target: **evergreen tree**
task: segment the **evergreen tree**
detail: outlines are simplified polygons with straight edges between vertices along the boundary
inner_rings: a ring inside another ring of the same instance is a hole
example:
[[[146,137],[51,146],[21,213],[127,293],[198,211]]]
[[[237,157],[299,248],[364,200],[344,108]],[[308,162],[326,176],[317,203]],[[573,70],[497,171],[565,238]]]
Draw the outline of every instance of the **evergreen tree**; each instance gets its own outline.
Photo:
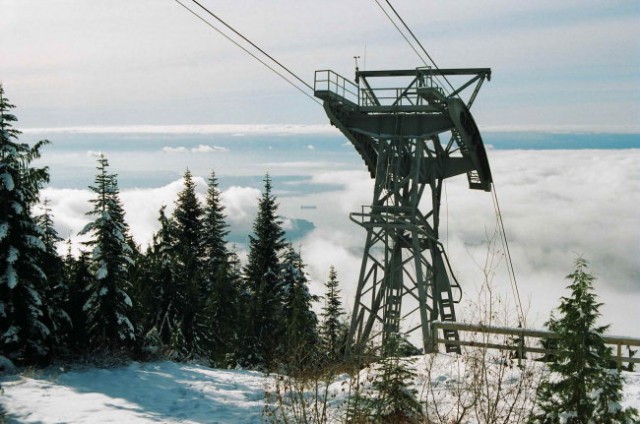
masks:
[[[143,260],[143,271],[137,286],[137,290],[144,316],[143,330],[146,334],[154,328],[160,340],[165,345],[169,345],[174,332],[179,320],[178,305],[178,271],[174,261],[176,246],[176,240],[174,222],[165,213],[166,208],[163,204],[159,212],[160,229],[156,232]]]
[[[206,273],[208,282],[207,289],[210,291],[215,283],[217,277],[221,275],[220,268],[228,269],[226,262],[227,262],[229,254],[226,244],[226,238],[229,232],[228,226],[225,221],[224,209],[220,197],[220,192],[218,188],[218,182],[214,171],[212,171],[208,181],[208,188],[204,212],[202,240],[204,252]]]
[[[329,272],[329,278],[325,285],[326,290],[324,299],[325,301],[321,315],[322,319],[321,332],[323,351],[326,352],[327,358],[330,363],[335,363],[341,359],[344,353],[344,341],[345,325],[341,318],[345,313],[342,308],[342,304],[338,287],[339,282],[337,278],[337,272],[332,265]]]
[[[206,273],[204,271],[203,216],[203,210],[196,196],[196,186],[191,173],[188,169],[184,175],[183,180],[184,188],[178,195],[173,217],[175,236],[174,260],[177,274],[176,287],[176,298],[177,320],[181,326],[180,337],[176,340],[184,340],[186,356],[202,356],[208,352],[211,342],[211,329],[204,313],[204,308],[208,297]]]
[[[66,307],[72,324],[68,343],[69,347],[76,351],[81,351],[87,348],[89,339],[87,333],[87,312],[83,309],[89,297],[89,290],[92,280],[92,276],[89,269],[89,254],[86,252],[81,252],[78,259],[74,259],[69,248],[64,264],[66,279],[68,283],[69,293]]]
[[[67,340],[71,325],[71,320],[66,310],[68,299],[68,280],[66,279],[64,262],[58,253],[57,248],[58,243],[62,241],[54,227],[51,211],[48,200],[43,201],[43,213],[35,219],[42,230],[42,239],[45,249],[41,252],[39,260],[40,266],[47,277],[47,284],[43,293],[46,300],[45,317],[45,322],[52,332],[52,341],[55,348],[59,351]]]
[[[376,422],[394,424],[407,423],[423,423],[424,414],[422,406],[418,400],[416,390],[409,387],[417,375],[409,367],[411,359],[397,357],[402,343],[400,335],[392,335],[385,342],[384,351],[392,353],[381,360],[380,374],[373,384],[373,388],[379,392],[378,400],[374,403],[376,407]]]
[[[537,395],[539,413],[532,417],[531,423],[573,423],[578,424],[633,423],[638,419],[637,411],[631,408],[623,409],[620,405],[622,394],[622,378],[618,369],[608,369],[612,361],[610,348],[605,345],[603,335],[608,326],[596,326],[600,305],[592,291],[594,278],[588,271],[587,262],[582,258],[577,258],[575,271],[566,278],[573,280],[569,286],[571,297],[562,297],[559,309],[560,319],[550,319],[549,328],[559,336],[557,343],[558,351],[553,361],[548,365],[552,375],[546,377],[539,387]]]
[[[41,359],[49,353],[51,330],[46,324],[47,303],[43,293],[48,285],[47,278],[39,263],[46,248],[42,240],[43,235],[42,230],[31,215],[32,206],[38,201],[39,190],[48,180],[48,172],[46,168],[33,168],[30,163],[40,156],[40,148],[48,142],[44,140],[37,143],[32,147],[18,141],[19,131],[11,127],[17,119],[10,111],[14,106],[5,98],[3,87],[0,83],[0,354],[18,362],[27,362]]]
[[[129,269],[133,262],[132,256],[133,252],[130,245],[117,183],[117,174],[107,174],[108,160],[102,154],[98,160],[98,171],[94,181],[95,185],[88,188],[97,196],[91,200],[94,209],[87,213],[96,219],[85,226],[79,235],[90,234],[92,238],[84,244],[91,248],[90,269],[92,280],[88,289],[88,299],[83,308],[87,314],[87,329],[91,345],[98,348],[117,348],[131,345],[135,338],[135,330],[132,321],[132,301],[128,293],[132,290],[128,275]]]
[[[301,370],[315,362],[319,338],[317,330],[318,319],[312,308],[312,302],[317,301],[317,296],[312,296],[308,289],[308,282],[304,269],[304,264],[299,253],[294,250],[289,243],[285,249],[279,273],[279,291],[281,295],[281,315],[284,326],[284,336],[281,346],[281,357],[288,358],[287,362],[297,370]]]
[[[248,262],[244,271],[245,295],[249,305],[248,317],[244,331],[244,339],[239,354],[240,358],[246,365],[269,367],[273,362],[279,342],[278,337],[282,330],[282,323],[278,314],[279,308],[278,278],[279,262],[278,255],[285,245],[284,234],[277,212],[276,198],[272,193],[271,179],[267,173],[264,180],[265,185],[258,207],[258,213],[253,225],[253,235],[249,235],[249,249]]]
[[[208,188],[204,211],[203,226],[203,239],[205,278],[205,294],[208,298],[205,313],[205,320],[211,328],[212,359],[216,364],[227,365],[238,341],[238,309],[240,273],[238,267],[238,260],[235,253],[230,253],[226,243],[226,238],[228,234],[228,225],[225,221],[224,206],[221,201],[221,194],[218,188],[218,181],[213,170],[208,180]]]
[[[207,304],[206,314],[210,321],[212,330],[212,348],[211,357],[214,363],[223,366],[233,365],[232,361],[238,345],[241,316],[240,294],[239,289],[241,278],[241,272],[239,268],[239,261],[235,252],[231,252],[227,259],[217,267],[217,274]]]

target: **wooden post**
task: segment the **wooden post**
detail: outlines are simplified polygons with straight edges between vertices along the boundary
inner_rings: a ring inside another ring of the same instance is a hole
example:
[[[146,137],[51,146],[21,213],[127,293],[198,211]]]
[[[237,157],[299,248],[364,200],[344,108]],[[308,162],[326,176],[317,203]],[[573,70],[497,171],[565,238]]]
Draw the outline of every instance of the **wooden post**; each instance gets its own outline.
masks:
[[[518,345],[518,367],[522,369],[522,361],[524,354],[524,337],[523,333],[520,337]]]
[[[622,345],[619,341],[617,344],[617,355],[616,359],[617,367],[619,370],[622,368]]]

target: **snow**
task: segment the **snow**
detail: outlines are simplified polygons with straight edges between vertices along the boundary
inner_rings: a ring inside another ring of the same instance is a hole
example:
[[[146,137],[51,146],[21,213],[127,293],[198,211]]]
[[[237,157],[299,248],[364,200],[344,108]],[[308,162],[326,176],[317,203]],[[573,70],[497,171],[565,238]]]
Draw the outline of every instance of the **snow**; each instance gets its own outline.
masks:
[[[16,374],[17,370],[15,366],[12,361],[5,357],[1,355],[0,356],[0,375],[9,375]]]
[[[0,175],[0,180],[4,186],[8,191],[13,191],[15,186],[14,183],[12,176],[9,173],[5,172],[1,174]]]
[[[121,295],[122,293],[124,303],[129,307],[133,307],[133,305],[131,299],[124,291],[120,290]]]
[[[11,264],[15,263],[19,256],[19,251],[13,246],[9,246],[6,262],[10,263]]]
[[[69,371],[57,369],[48,369],[36,375],[2,380],[5,394],[0,397],[0,404],[6,411],[9,422],[32,423],[149,423],[153,422],[216,423],[259,423],[267,379],[259,372],[210,369],[202,366],[167,362],[152,363],[133,363],[125,367],[103,369],[91,368]]]
[[[6,332],[0,337],[0,340],[4,343],[18,342],[18,328],[14,326],[10,326]]]
[[[100,267],[96,272],[95,276],[96,280],[101,280],[105,279],[108,275],[107,265],[103,262]],[[102,296],[107,294],[107,290],[104,286],[102,290],[101,290],[99,295]]]
[[[134,328],[132,324],[129,319],[118,312],[116,312],[117,320],[118,324],[124,324],[128,332],[124,333],[120,332],[120,337],[123,341],[126,338],[135,338],[134,334],[135,334]]]
[[[263,423],[262,411],[265,407],[265,391],[273,391],[277,378],[252,371],[211,369],[202,365],[166,362],[136,363],[114,368],[94,368],[84,367],[68,370],[53,367],[40,371],[29,370],[18,376],[7,376],[0,379],[4,392],[0,399],[0,410],[4,408],[9,422],[32,423],[105,423],[121,422],[132,423],[173,422],[196,423]],[[412,368],[419,374],[414,386],[430,408],[438,406],[440,414],[456,414],[455,392],[463,381],[472,361],[456,360],[454,355],[443,355],[416,357]],[[340,422],[349,386],[349,377],[343,373],[329,385],[329,416]],[[625,380],[623,406],[640,407],[640,372],[624,372]],[[509,388],[514,388],[520,380],[521,372],[517,367],[504,368],[505,398],[509,398]],[[376,367],[363,369],[360,375],[364,393],[371,392],[373,379],[377,371]],[[541,371],[544,365],[539,363],[528,363],[534,372]],[[483,422],[482,418],[471,414],[465,422]],[[531,404],[524,403],[520,405],[524,411],[530,411]],[[488,360],[486,364],[488,368],[497,363]],[[471,397],[472,393],[460,393]]]
[[[27,235],[26,237],[25,235],[25,240],[29,246],[36,248],[42,251],[46,251],[46,247],[43,242],[41,238],[35,236]]]
[[[4,222],[0,223],[0,240],[4,239],[7,235],[8,234],[9,226],[7,222]]]
[[[9,289],[12,289],[16,287],[18,280],[17,274],[13,265],[9,264],[8,264],[5,276],[3,280],[6,280],[8,285]]]
[[[21,214],[23,210],[23,206],[19,203],[14,201],[11,201],[9,204],[16,214]]]

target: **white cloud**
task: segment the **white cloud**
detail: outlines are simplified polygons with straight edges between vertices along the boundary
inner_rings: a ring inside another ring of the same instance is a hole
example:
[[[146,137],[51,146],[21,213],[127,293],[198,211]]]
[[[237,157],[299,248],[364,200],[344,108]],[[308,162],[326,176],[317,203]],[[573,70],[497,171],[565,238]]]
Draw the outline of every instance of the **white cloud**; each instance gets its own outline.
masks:
[[[199,145],[196,147],[191,149],[192,154],[193,153],[203,153],[222,152],[228,152],[229,150],[230,149],[218,146],[200,145]]]
[[[156,135],[177,134],[202,135],[228,134],[237,137],[243,137],[247,135],[278,135],[282,136],[293,135],[337,134],[338,130],[327,123],[325,124],[230,124],[208,125],[137,125],[115,126],[89,126],[24,128],[23,132],[30,134],[146,134]]]
[[[60,131],[105,131],[104,126],[113,125],[108,131],[165,133],[186,131],[180,123],[307,123],[324,125],[311,131],[333,131],[319,107],[175,4],[149,2],[132,4],[123,0],[94,0],[90,9],[80,0],[70,0],[62,4],[47,2],[36,5],[13,1],[3,3],[3,16],[11,17],[0,28],[2,62],[0,69],[7,89],[28,119],[23,120],[28,127],[58,126]],[[493,2],[490,8],[477,1],[444,2],[438,3],[408,0],[397,6],[440,67],[494,67],[494,78],[479,98],[493,125],[613,125],[619,129],[637,123],[638,103],[634,95],[638,73],[638,9],[627,2],[592,1],[587,9],[581,1]],[[257,2],[215,6],[218,13],[311,84],[315,69],[331,68],[352,79],[354,53],[361,56],[360,67],[368,69],[412,68],[419,64],[418,58],[373,2],[362,8],[334,0],[300,8],[291,0],[270,4],[268,15]],[[245,134],[255,131],[286,134],[307,133],[311,128],[282,125],[260,129],[228,126],[211,127],[190,125],[189,132]],[[296,37],[289,37],[283,28],[295,29]],[[140,123],[167,124],[154,128]],[[450,25],[451,16],[456,16],[456,27]]]
[[[162,152],[171,154],[173,153],[177,153],[181,154],[186,153],[202,153],[227,152],[230,150],[224,147],[216,146],[204,145],[202,144],[197,146],[190,149],[186,147],[182,146],[178,147],[169,147],[167,146],[162,148]]]
[[[186,153],[189,151],[186,147],[180,146],[182,147],[171,147],[165,146],[167,147],[163,147],[162,150],[165,153]]]
[[[635,324],[640,318],[640,309],[624,306],[640,301],[640,274],[637,206],[640,202],[640,175],[636,166],[640,158],[640,150],[576,150],[570,151],[491,151],[490,159],[522,302],[530,305],[530,324],[542,326],[552,308],[557,307],[559,297],[566,294],[566,275],[572,272],[576,255],[584,255],[597,277],[596,292],[605,304],[602,324],[612,323],[612,334],[640,335]],[[347,294],[354,291],[360,264],[358,250],[363,248],[365,230],[346,219],[347,213],[360,211],[360,205],[370,203],[372,185],[366,171],[318,173],[313,176],[312,183],[342,186],[337,192],[305,196],[304,202],[318,205],[318,211],[304,211],[313,216],[317,228],[303,242],[303,256],[315,281],[324,282],[329,265],[333,263],[340,274]],[[442,202],[440,234],[457,277],[461,282],[466,300],[472,300],[483,280],[483,264],[488,251],[487,241],[494,231],[496,222],[491,193],[467,189],[466,178],[458,177],[447,182]],[[507,272],[505,253],[502,244],[495,246],[495,261],[499,262],[497,269],[491,271],[497,294],[513,306],[515,302]]]
[[[602,324],[612,323],[611,333],[640,336],[635,322],[640,321],[640,310],[634,306],[640,301],[640,275],[637,206],[640,202],[640,150],[521,151],[491,151],[490,159],[522,301],[531,304],[530,323],[541,326],[551,309],[557,306],[559,296],[565,295],[566,275],[571,273],[576,254],[584,254],[598,278],[595,286],[601,301],[605,303]],[[359,171],[315,171],[309,183],[337,187],[333,192],[324,191],[279,199],[281,216],[312,221],[316,228],[301,241],[300,247],[314,285],[314,292],[320,293],[330,265],[334,265],[338,271],[346,303],[351,305],[359,270],[366,231],[349,220],[349,213],[359,211],[371,201],[373,183],[363,166]],[[482,265],[487,253],[486,239],[494,233],[495,217],[491,194],[468,189],[466,178],[462,176],[447,181],[442,200],[440,235],[466,299],[471,301],[483,279]],[[122,190],[127,220],[137,241],[146,244],[157,227],[158,210],[163,203],[171,214],[175,199],[182,186],[181,179],[155,189]],[[91,194],[88,190],[44,189],[41,198],[48,198],[61,236],[65,238],[76,233],[86,224]],[[228,222],[236,234],[249,235],[261,193],[257,188],[233,186],[221,193]],[[502,246],[498,244],[495,256],[500,262],[493,278],[498,293],[512,304],[514,300],[506,270]],[[200,200],[204,198],[206,188],[204,178],[196,178]],[[301,204],[317,205],[316,209],[300,209]],[[246,257],[246,248],[239,245],[241,257]]]

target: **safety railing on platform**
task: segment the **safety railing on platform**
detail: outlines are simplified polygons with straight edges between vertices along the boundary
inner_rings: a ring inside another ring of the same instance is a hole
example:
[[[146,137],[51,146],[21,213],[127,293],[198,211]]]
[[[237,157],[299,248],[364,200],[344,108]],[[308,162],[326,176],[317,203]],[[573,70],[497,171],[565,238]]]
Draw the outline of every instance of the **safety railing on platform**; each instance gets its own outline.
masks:
[[[315,72],[314,91],[317,95],[324,92],[330,93],[358,106],[359,104],[359,88],[356,84],[336,73],[330,70],[320,70]]]
[[[551,347],[542,347],[540,340],[546,340],[551,341],[560,337],[555,333],[550,331],[519,328],[498,327],[454,322],[433,322],[431,325],[432,345],[437,352],[438,344],[451,344],[492,349],[513,351],[519,363],[529,353],[536,353],[550,356],[558,351]],[[625,363],[640,363],[640,357],[632,357],[631,352],[631,347],[640,347],[640,339],[617,336],[603,336],[606,345],[613,347],[613,359],[619,368]],[[468,338],[469,334],[475,335],[479,333],[483,335],[506,336],[512,337],[509,342],[499,342],[485,338],[478,340]],[[453,341],[438,337],[439,329],[446,330],[457,330],[461,340]],[[623,356],[623,348],[628,348],[629,356]],[[553,347],[553,341],[546,344]]]
[[[325,99],[329,97],[363,107],[377,107],[384,106],[403,107],[420,106],[428,103],[418,90],[426,87],[434,89],[444,98],[445,94],[441,87],[434,83],[430,75],[423,75],[422,69],[418,69],[415,78],[405,86],[377,87],[371,87],[367,84],[361,88],[359,85],[330,70],[319,70],[315,72],[314,89],[315,96]]]

